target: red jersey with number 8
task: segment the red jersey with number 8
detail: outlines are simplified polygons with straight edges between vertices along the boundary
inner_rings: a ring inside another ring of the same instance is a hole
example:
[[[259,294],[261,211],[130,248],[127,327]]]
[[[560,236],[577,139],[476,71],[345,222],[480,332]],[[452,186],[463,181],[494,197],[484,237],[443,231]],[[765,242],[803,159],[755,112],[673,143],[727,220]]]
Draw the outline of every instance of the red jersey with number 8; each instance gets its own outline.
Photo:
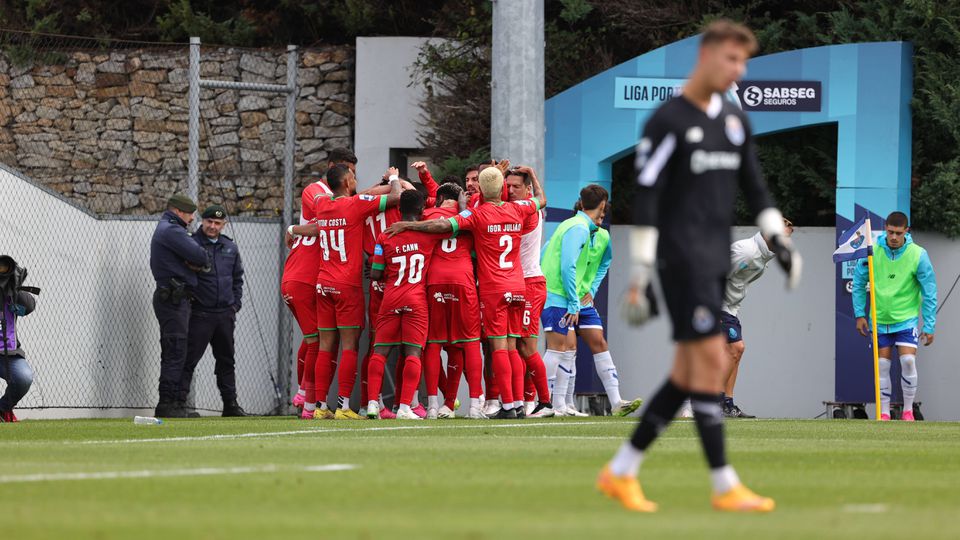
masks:
[[[316,244],[320,252],[320,263],[316,283],[326,285],[340,285],[361,287],[363,279],[362,269],[363,263],[362,238],[366,218],[383,211],[386,207],[387,195],[374,196],[361,194],[348,197],[330,198],[318,197],[315,207],[315,222],[319,228]]]
[[[455,237],[460,230],[470,231],[473,236],[478,265],[478,281],[481,294],[485,292],[506,291],[523,291],[525,287],[523,272],[520,262],[520,246],[524,223],[527,217],[539,211],[539,200],[532,199],[502,203],[484,203],[474,209],[465,210],[456,216],[450,218]]]
[[[428,278],[428,285],[461,285],[476,288],[476,282],[472,257],[472,253],[474,248],[472,234],[460,234],[455,237],[443,239],[437,246],[434,253],[433,262],[429,269]],[[423,220],[438,219],[446,219],[458,215],[458,209],[451,207],[444,208],[433,208],[425,210],[423,214]]]
[[[404,231],[392,237],[381,233],[374,251],[372,269],[383,270],[384,297],[381,306],[381,313],[406,308],[422,309],[423,313],[427,313],[426,287],[427,273],[435,246],[444,239],[441,235],[412,231]]]

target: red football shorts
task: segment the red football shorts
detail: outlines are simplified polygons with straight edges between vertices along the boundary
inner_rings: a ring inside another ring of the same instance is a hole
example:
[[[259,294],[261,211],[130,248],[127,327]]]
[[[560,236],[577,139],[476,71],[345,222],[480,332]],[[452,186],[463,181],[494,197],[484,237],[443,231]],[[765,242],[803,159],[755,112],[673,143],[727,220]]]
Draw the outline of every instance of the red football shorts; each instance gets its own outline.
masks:
[[[281,293],[285,303],[292,313],[304,337],[317,336],[317,324],[316,289],[315,285],[294,281],[288,281],[281,284]]]
[[[480,336],[480,327],[479,304],[476,288],[472,286],[449,284],[427,285],[427,299],[429,303],[429,320],[428,343],[454,344],[478,340]]]
[[[316,288],[317,316],[317,329],[322,330],[335,330],[339,328],[362,328],[364,324],[365,312],[364,295],[361,287],[355,286],[333,285],[325,285],[317,284]]]
[[[485,294],[481,291],[479,295],[484,337],[491,338],[520,337],[522,329],[522,321],[525,304],[523,291],[511,291],[493,292]]]
[[[375,346],[412,345],[424,347],[427,335],[428,317],[428,307],[424,306],[406,307],[393,310],[384,310],[378,315],[377,322]]]
[[[532,337],[538,337],[540,330],[540,320],[547,296],[546,282],[545,277],[539,276],[525,279],[526,288],[525,291],[525,306],[522,317],[521,326],[521,337],[525,338]]]

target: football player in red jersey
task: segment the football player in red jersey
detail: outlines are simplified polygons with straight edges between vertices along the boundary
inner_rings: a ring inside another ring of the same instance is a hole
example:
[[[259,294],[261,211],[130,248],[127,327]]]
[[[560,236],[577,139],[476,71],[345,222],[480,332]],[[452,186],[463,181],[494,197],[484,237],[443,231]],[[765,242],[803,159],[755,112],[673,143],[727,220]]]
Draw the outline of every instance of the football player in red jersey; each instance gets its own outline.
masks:
[[[517,352],[522,358],[526,366],[524,396],[525,414],[535,418],[550,417],[554,416],[549,390],[546,368],[538,350],[538,341],[540,325],[540,316],[546,301],[546,279],[540,267],[540,256],[546,210],[542,209],[526,218],[520,245],[520,260],[525,282],[525,308],[523,312],[522,329],[517,345]],[[513,201],[529,199],[532,195],[532,187],[536,178],[536,172],[530,167],[517,167],[508,171],[505,182],[509,192],[509,199]],[[534,390],[540,404],[534,405],[533,400]]]
[[[376,339],[376,322],[383,296],[383,285],[379,281],[371,279],[369,288],[368,319],[368,350],[361,363],[360,370],[360,394],[361,404],[360,415],[365,416],[365,407],[368,401],[367,389],[368,385],[367,375],[369,362]],[[393,223],[400,220],[400,212],[398,207],[392,207],[384,211],[366,218],[363,236],[363,249],[367,259],[368,269],[373,257],[373,253],[376,241],[386,228]],[[435,200],[438,187],[425,162],[414,162],[411,166],[416,169],[422,186],[425,192],[427,205],[432,205]],[[398,369],[396,378],[398,388],[402,377],[402,362],[397,362]],[[381,409],[382,416],[386,418],[392,418],[390,411],[385,409]],[[382,184],[388,183],[388,175],[384,175]],[[417,413],[426,414],[421,405]],[[379,395],[372,398],[378,399]]]
[[[313,371],[309,381],[303,381],[304,367],[307,363],[314,364],[318,349],[316,325],[316,301],[315,284],[317,269],[319,265],[319,254],[314,240],[307,238],[290,246],[290,253],[285,263],[281,286],[281,293],[285,303],[292,312],[304,336],[297,354],[297,379],[300,386],[292,401],[294,407],[303,408],[307,385],[314,386]],[[300,225],[306,224],[314,218],[314,202],[318,196],[333,194],[320,173],[315,172],[311,174],[315,180],[302,189]],[[344,148],[335,148],[329,152],[327,170],[339,164],[354,170],[358,160],[351,150]],[[334,348],[339,349],[338,343]]]
[[[483,368],[480,347],[479,303],[472,257],[473,237],[465,232],[454,238],[446,238],[436,247],[427,278],[427,297],[430,304],[430,323],[423,363],[428,395],[427,418],[453,418],[461,371],[465,369],[471,399],[469,417],[477,419],[484,418],[480,401],[482,373]],[[424,211],[424,219],[446,220],[458,214],[463,190],[456,184],[449,183],[441,186],[437,194],[437,207]],[[448,369],[445,384],[441,383],[441,348],[447,351]],[[438,391],[442,387],[445,405],[439,408]]]
[[[358,238],[362,233],[365,218],[398,204],[402,188],[396,169],[390,168],[390,185],[388,194],[379,195],[372,193],[356,195],[356,178],[349,168],[338,164],[328,171],[327,183],[335,195],[316,199],[314,221],[308,224],[288,227],[288,235],[316,237],[321,259],[316,280],[317,302],[317,325],[319,332],[319,349],[315,366],[316,390],[312,400],[308,392],[302,418],[319,418],[360,419],[350,408],[349,401],[357,374],[357,348],[364,321],[364,296],[362,290],[362,242],[347,242],[348,238]],[[335,414],[330,412],[326,404],[332,359],[336,353],[335,344],[339,336],[342,352],[338,372],[338,407]],[[314,402],[320,405],[320,415],[315,414]]]
[[[521,334],[525,287],[519,255],[519,251],[524,219],[537,212],[547,203],[542,188],[535,178],[533,186],[534,198],[506,203],[501,200],[504,186],[503,173],[496,167],[488,167],[481,171],[479,180],[483,202],[475,209],[468,209],[447,220],[432,220],[420,222],[398,222],[388,229],[389,234],[394,235],[407,230],[436,233],[451,233],[453,238],[462,230],[472,232],[477,256],[480,307],[483,320],[483,331],[489,343],[495,374],[503,404],[496,418],[513,419],[518,417],[516,397],[522,400],[524,365],[518,354],[511,358],[509,351],[516,350],[516,340]]]
[[[371,277],[384,282],[384,296],[377,322],[376,341],[369,365],[368,380],[368,398],[380,394],[386,357],[395,346],[402,347],[404,358],[404,381],[399,392],[398,420],[421,420],[410,408],[414,392],[420,383],[422,350],[426,341],[428,321],[428,307],[426,293],[426,277],[435,246],[443,239],[437,235],[413,231],[408,231],[392,236],[381,234],[375,247]],[[400,197],[400,211],[404,220],[415,221],[420,219],[424,205],[424,196],[416,190],[407,190]],[[368,418],[379,419],[379,402],[371,398],[366,406]]]

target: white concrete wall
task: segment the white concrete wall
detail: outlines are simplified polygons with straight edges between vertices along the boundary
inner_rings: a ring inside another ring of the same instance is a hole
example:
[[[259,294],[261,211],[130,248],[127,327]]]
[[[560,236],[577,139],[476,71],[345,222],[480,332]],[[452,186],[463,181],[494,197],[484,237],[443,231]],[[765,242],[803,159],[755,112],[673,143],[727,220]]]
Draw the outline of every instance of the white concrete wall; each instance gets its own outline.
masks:
[[[357,172],[360,187],[366,187],[379,181],[383,173],[389,165],[389,152],[391,148],[418,149],[417,134],[421,111],[419,104],[424,94],[424,89],[420,84],[411,85],[411,67],[418,55],[420,47],[429,40],[425,38],[405,37],[359,37],[356,41],[355,152],[359,160]],[[415,171],[407,171],[408,176],[416,178]]]
[[[156,404],[159,372],[159,329],[150,303],[155,285],[149,270],[149,246],[156,220],[100,220],[0,168],[0,253],[8,254],[29,270],[27,283],[41,288],[37,311],[18,323],[19,335],[35,373],[35,384],[21,405],[29,408],[71,405],[152,407]],[[241,404],[252,411],[264,413],[273,409],[276,403],[268,372],[276,372],[279,265],[278,260],[279,231],[276,223],[239,222],[229,225],[226,234],[237,240],[246,269],[244,306],[238,317],[236,336],[238,389]],[[221,404],[213,375],[213,359],[209,351],[198,367],[194,383],[197,407],[219,409]],[[67,411],[52,414],[105,416],[101,410]]]
[[[736,400],[746,411],[766,417],[812,418],[824,411],[822,403],[834,398],[834,271],[831,255],[834,249],[835,234],[832,228],[800,228],[793,237],[804,258],[804,278],[799,290],[789,293],[785,290],[783,274],[775,266],[750,287],[740,315],[746,346],[736,389]],[[651,396],[664,379],[672,362],[669,320],[665,314],[641,329],[630,328],[617,315],[618,297],[626,288],[630,268],[616,256],[627,252],[627,227],[615,226],[612,231],[615,259],[610,272],[610,293],[609,340],[612,353],[619,368],[621,391],[625,396]],[[918,354],[919,388],[918,399],[922,401],[925,416],[932,420],[960,420],[960,370],[957,366],[957,352],[960,348],[960,334],[956,330],[960,315],[960,298],[951,297],[940,313],[935,344],[928,348],[922,347]],[[920,233],[914,236],[915,241],[928,250],[934,263],[941,300],[960,271],[960,252],[957,241],[948,240],[941,235]],[[736,228],[734,239],[750,237],[755,231],[749,228]]]

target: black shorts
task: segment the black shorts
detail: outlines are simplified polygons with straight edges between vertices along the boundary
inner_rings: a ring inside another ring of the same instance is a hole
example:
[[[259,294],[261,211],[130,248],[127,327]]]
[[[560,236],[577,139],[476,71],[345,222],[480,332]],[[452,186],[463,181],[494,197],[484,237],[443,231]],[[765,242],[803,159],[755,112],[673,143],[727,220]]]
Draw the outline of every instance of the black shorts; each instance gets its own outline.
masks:
[[[729,344],[739,342],[743,340],[741,323],[738,317],[730,314],[722,310],[720,317],[722,330],[726,337]]]
[[[720,319],[723,294],[726,283],[726,276],[692,276],[682,274],[671,268],[662,268],[659,273],[661,284],[673,327],[673,340],[678,341],[692,341],[719,334],[721,330]]]

